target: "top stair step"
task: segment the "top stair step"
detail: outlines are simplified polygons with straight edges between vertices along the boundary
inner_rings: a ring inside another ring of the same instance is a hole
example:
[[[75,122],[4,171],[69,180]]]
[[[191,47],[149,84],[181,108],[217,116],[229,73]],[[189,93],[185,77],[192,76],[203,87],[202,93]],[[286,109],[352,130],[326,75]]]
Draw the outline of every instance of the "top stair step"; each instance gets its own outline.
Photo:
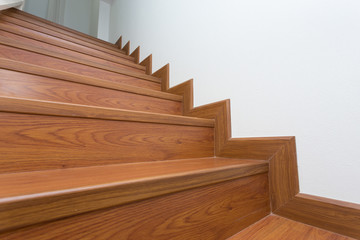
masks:
[[[36,24],[37,26],[41,26],[46,28],[68,36],[71,36],[78,39],[101,46],[102,46],[109,49],[117,49],[116,51],[123,53],[125,53],[126,52],[120,49],[119,49],[116,45],[106,41],[97,38],[86,34],[75,30],[64,26],[47,20],[28,13],[14,8],[13,8],[5,10],[1,12],[15,18],[22,19],[30,23]]]
[[[269,164],[265,161],[238,159],[216,158],[207,158],[135,163],[90,167],[5,174],[0,175],[0,231],[77,214],[140,200],[193,188],[230,180],[267,172]]]

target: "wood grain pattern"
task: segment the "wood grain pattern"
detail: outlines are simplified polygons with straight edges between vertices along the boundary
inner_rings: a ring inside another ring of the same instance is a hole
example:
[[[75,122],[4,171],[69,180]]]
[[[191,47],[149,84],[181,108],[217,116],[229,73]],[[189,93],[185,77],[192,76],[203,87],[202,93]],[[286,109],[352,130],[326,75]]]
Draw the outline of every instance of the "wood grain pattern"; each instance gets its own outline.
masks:
[[[149,55],[149,56],[145,58],[141,63],[140,61],[140,65],[142,65],[146,67],[146,69],[145,73],[149,75],[152,75],[152,54]]]
[[[60,170],[38,171],[25,173],[7,174],[0,175],[1,182],[4,186],[0,193],[1,199],[0,210],[0,231],[76,214],[153,197],[216,183],[267,172],[267,163],[248,160],[220,159],[208,158],[210,159],[195,159],[147,163],[127,164],[82,168],[76,168]],[[47,204],[52,205],[51,209],[46,208]]]
[[[63,71],[71,72],[77,74],[98,78],[111,81],[155,90],[159,90],[160,88],[159,80],[155,78],[147,78],[148,75],[120,69],[113,69],[113,68],[88,62],[80,59],[75,59],[71,57],[59,54],[58,53],[54,54],[45,50],[38,51],[39,49],[30,48],[35,51],[21,49],[14,45],[14,47],[4,45],[0,45],[0,57],[36,65],[52,68]]]
[[[140,95],[132,93],[114,90],[65,81],[64,81],[22,73],[1,69],[0,70],[0,96],[50,101],[69,103],[102,107],[141,111],[147,112],[182,115],[181,102]]]
[[[287,219],[275,215],[271,215],[261,220],[255,224],[245,229],[227,240],[243,240],[247,239],[256,240],[317,240],[356,240],[351,238],[343,236],[317,228]]]
[[[275,213],[288,218],[328,230],[334,232],[358,239],[360,239],[360,205],[358,204],[348,203],[330,199],[303,194],[298,194],[284,206],[276,211]]]
[[[115,46],[115,45],[111,43],[83,33],[78,31],[59,24],[44,19],[20,10],[13,8],[12,9],[5,10],[11,12],[15,15],[14,16],[17,14],[25,16],[28,18],[28,21],[45,23],[42,25],[48,27],[52,26],[51,29],[52,29],[59,32],[64,34],[68,34],[75,37],[83,37],[79,39],[81,39],[94,43],[94,44],[107,45],[111,48]],[[61,29],[62,31],[59,30]]]
[[[89,119],[23,114],[1,112],[0,133],[1,172],[14,172],[76,167],[133,162],[180,159],[213,156],[213,128],[146,123]]]
[[[26,99],[0,96],[0,111],[8,112],[37,114],[67,117],[92,118],[106,120],[127,121],[153,123],[159,123],[177,125],[191,126],[208,127],[213,128],[215,123],[211,120],[164,114],[154,113],[148,113],[144,112],[100,107],[90,106],[74,104],[44,101],[40,100]]]
[[[169,64],[167,64],[161,68],[151,75],[159,79],[161,79],[161,90],[166,92],[169,87]]]
[[[139,64],[140,54],[140,46],[139,46],[129,55],[133,57],[134,57],[134,62],[137,64]],[[138,65],[141,66],[143,65]]]
[[[10,39],[16,40],[20,42],[25,42],[31,45],[47,49],[52,51],[59,52],[75,57],[81,57],[90,61],[97,62],[112,66],[122,68],[127,67],[127,69],[133,69],[137,71],[145,71],[145,67],[139,65],[128,59],[121,58],[96,50],[74,43],[44,34],[39,32],[6,22],[0,22],[1,35]]]
[[[120,49],[122,48],[122,37],[121,35],[115,43],[116,47]]]
[[[114,56],[126,58],[131,60],[131,57],[126,57],[123,52],[120,52],[119,49],[105,45],[100,46],[99,44],[89,42],[87,38],[83,38],[78,36],[69,36],[67,32],[63,33],[59,33],[59,32],[53,29],[49,29],[48,25],[38,22],[34,22],[30,19],[25,16],[12,13],[8,11],[5,11],[2,18],[6,17],[6,21],[8,21],[14,24],[21,26],[46,34],[65,40],[85,46],[94,49],[98,50],[102,52],[105,52]],[[46,25],[46,27],[43,26]]]
[[[28,239],[49,239],[53,238],[60,239],[134,239],[138,240],[145,239],[195,239],[218,240],[225,239],[263,217],[269,213],[267,175],[262,174],[225,182],[159,197],[112,208],[88,213],[52,222],[34,226],[2,234],[1,237],[7,239],[17,239],[23,235]]]
[[[165,92],[157,91],[152,90],[124,84],[117,83],[100,79],[67,72],[30,64],[11,60],[10,59],[0,58],[0,68],[20,72],[41,76],[49,78],[56,79],[93,86],[122,91],[131,93],[163,99],[177,101],[182,102],[182,96],[171,94]]]

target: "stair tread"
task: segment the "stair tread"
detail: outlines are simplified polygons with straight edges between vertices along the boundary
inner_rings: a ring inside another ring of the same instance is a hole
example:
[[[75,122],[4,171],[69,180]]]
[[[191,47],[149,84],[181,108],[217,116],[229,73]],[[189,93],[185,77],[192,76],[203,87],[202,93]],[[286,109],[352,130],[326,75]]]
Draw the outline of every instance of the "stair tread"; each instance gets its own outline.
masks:
[[[75,117],[90,118],[110,120],[155,123],[191,126],[214,127],[215,125],[214,120],[210,119],[191,117],[175,115],[155,113],[121,109],[74,104],[68,103],[64,103],[30,99],[0,96],[0,111],[9,112],[33,114],[50,115],[54,116]]]
[[[0,176],[0,182],[2,186],[0,190],[0,198],[2,198],[1,202],[5,202],[4,198],[8,198],[17,196],[32,195],[46,192],[58,194],[75,189],[79,190],[84,189],[117,185],[132,184],[139,181],[147,181],[155,179],[167,179],[184,175],[199,174],[206,174],[210,172],[221,171],[225,171],[231,169],[239,169],[254,167],[264,167],[265,170],[268,163],[266,161],[243,159],[235,159],[216,157],[208,158],[188,159],[161,161],[120,164],[87,167],[50,170],[2,174]]]
[[[128,203],[149,198],[239,178],[268,172],[268,162],[259,160],[231,159],[210,157],[210,158],[175,160],[112,165],[103,166],[28,172],[4,174],[0,175],[0,231],[16,228],[69,216]]]

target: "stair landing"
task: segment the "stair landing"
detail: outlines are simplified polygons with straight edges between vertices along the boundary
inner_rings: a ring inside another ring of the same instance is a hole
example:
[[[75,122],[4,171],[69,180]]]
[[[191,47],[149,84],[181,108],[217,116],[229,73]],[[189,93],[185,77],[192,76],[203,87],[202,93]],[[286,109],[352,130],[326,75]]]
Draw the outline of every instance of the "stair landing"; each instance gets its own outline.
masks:
[[[269,216],[252,225],[235,235],[226,240],[245,240],[249,239],[254,240],[316,240],[355,240],[355,239],[347,237],[331,232],[311,226],[274,215],[269,215]]]

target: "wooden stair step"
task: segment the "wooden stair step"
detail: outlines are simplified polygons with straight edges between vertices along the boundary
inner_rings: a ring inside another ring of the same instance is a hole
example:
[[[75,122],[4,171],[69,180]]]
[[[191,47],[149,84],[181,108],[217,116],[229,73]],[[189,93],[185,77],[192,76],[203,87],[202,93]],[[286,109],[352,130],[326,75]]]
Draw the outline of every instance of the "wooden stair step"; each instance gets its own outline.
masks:
[[[252,225],[231,237],[227,240],[243,240],[247,239],[256,240],[289,240],[287,239],[296,240],[355,240],[355,239],[337,234],[332,232],[294,221],[275,215],[271,215]]]
[[[0,231],[11,229],[63,217],[140,200],[166,194],[243,177],[268,172],[268,165],[267,161],[218,158],[212,158],[193,159],[125,164],[56,170],[28,172],[0,175]]]
[[[64,40],[45,34],[17,25],[4,21],[4,16],[0,20],[0,35],[7,38],[15,40],[21,42],[25,42],[29,44],[34,46],[39,47],[53,51],[62,52],[63,54],[67,54],[74,57],[79,57],[91,61],[96,62],[115,67],[124,67],[128,69],[132,69],[136,70],[140,72],[145,72],[145,67],[135,63],[134,64],[134,60],[121,58],[110,54],[106,53],[75,43]]]
[[[214,120],[163,114],[145,113],[145,112],[96,107],[74,104],[62,103],[6,97],[0,97],[0,138],[1,166],[0,173],[9,172],[30,171],[61,168],[79,167],[142,161],[169,160],[189,158],[208,157],[214,155]]]
[[[22,43],[6,39],[7,38],[0,37],[0,57],[13,60],[60,70],[70,72],[87,76],[100,78],[106,80],[147,88],[155,90],[161,90],[160,82],[162,81],[158,78],[141,73],[135,72],[131,70],[110,67],[103,65],[87,61],[60,53],[54,52]]]
[[[0,92],[0,96],[59,102],[102,107],[107,107],[120,109],[169,114],[182,115],[182,96],[146,89],[131,86],[92,78],[85,78],[79,75],[54,70],[27,64],[15,62],[5,59],[0,59]],[[17,69],[14,70],[1,69],[6,68],[6,64],[11,69]]]
[[[123,51],[118,48],[106,45],[95,43],[89,40],[89,38],[80,36],[75,34],[75,35],[70,33],[66,31],[60,30],[46,23],[41,22],[29,17],[22,14],[18,14],[8,9],[1,12],[2,18],[6,17],[7,21],[11,22],[17,25],[21,26],[43,33],[66,40],[83,45],[83,46],[87,46],[93,49],[97,49],[97,50],[111,54],[115,56],[131,59],[131,57],[126,55]]]

